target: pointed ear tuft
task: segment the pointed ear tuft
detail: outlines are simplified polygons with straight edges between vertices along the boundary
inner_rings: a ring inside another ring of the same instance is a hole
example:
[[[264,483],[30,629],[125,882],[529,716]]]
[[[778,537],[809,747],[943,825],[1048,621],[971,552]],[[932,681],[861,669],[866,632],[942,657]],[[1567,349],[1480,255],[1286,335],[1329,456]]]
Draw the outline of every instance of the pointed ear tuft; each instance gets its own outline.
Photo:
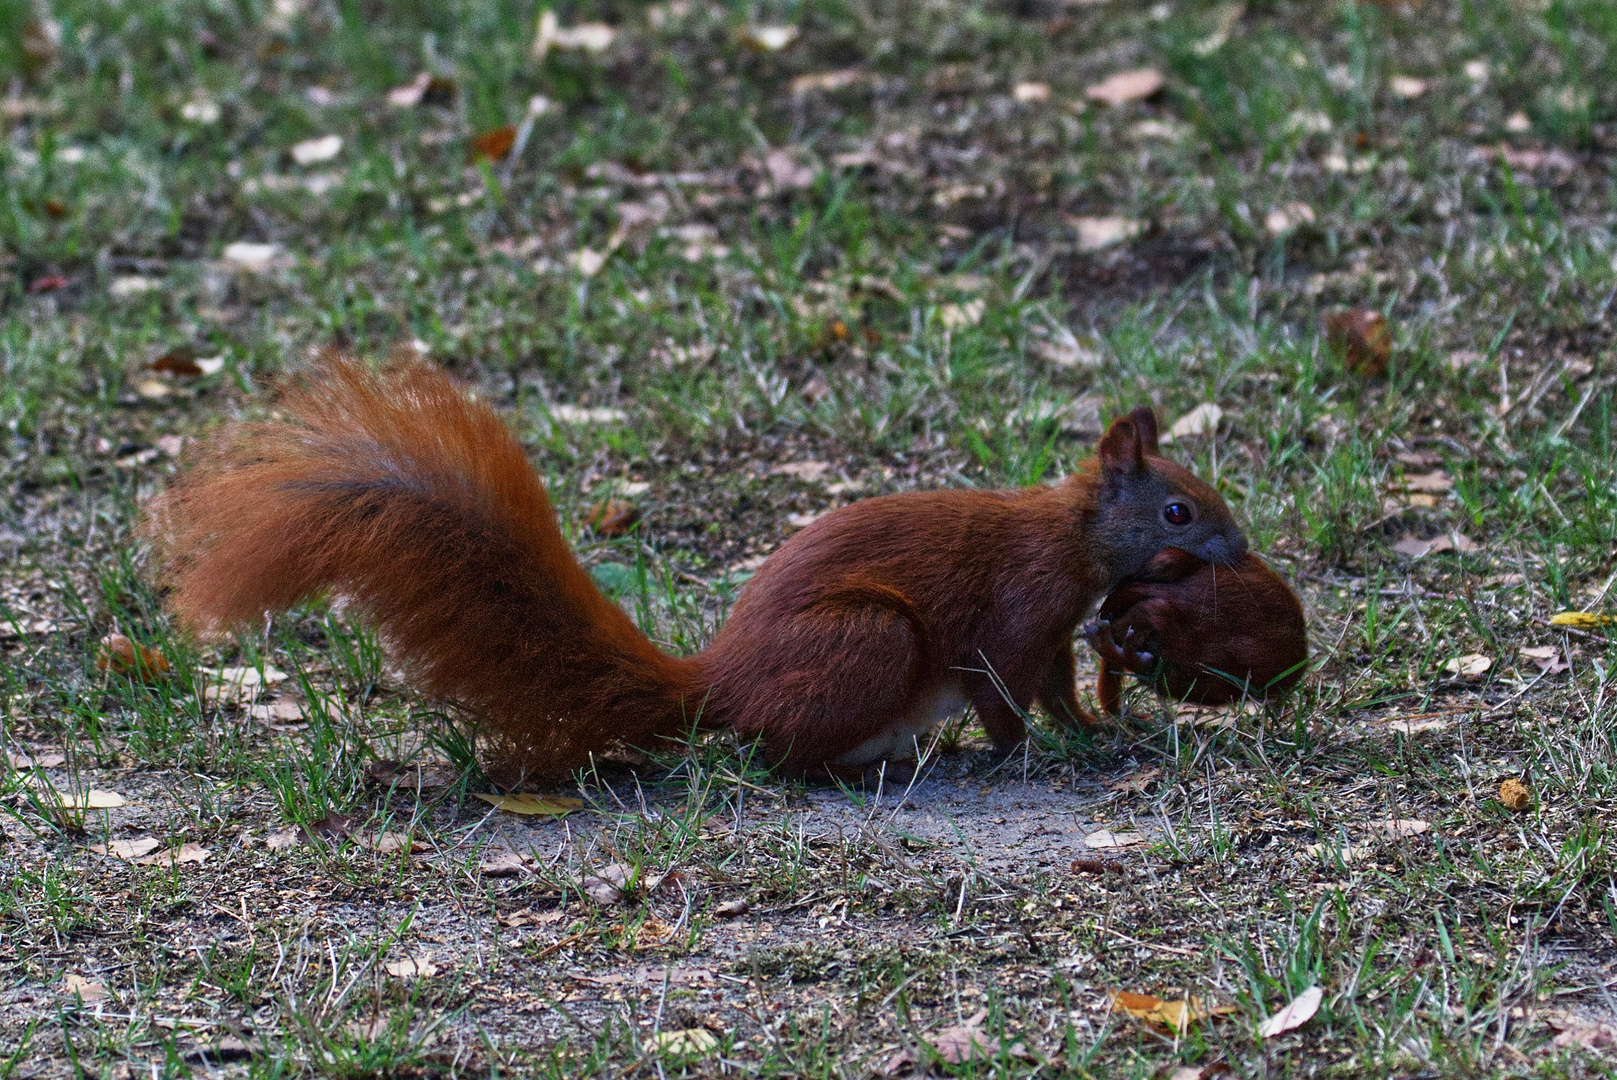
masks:
[[[1148,406],[1140,406],[1132,410],[1128,415],[1135,423],[1144,452],[1153,455],[1159,455],[1158,439],[1159,431],[1158,423],[1153,410]]]
[[[1143,450],[1139,428],[1131,415],[1114,419],[1099,442],[1098,452],[1103,472],[1111,474],[1131,474],[1144,469]]]

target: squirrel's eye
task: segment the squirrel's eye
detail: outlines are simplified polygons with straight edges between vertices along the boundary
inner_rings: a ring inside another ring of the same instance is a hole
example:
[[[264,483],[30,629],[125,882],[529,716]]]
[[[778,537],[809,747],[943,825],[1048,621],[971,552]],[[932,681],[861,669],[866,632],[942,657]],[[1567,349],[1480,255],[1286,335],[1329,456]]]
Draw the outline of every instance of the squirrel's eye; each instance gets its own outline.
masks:
[[[1194,513],[1189,504],[1179,501],[1172,501],[1165,505],[1163,511],[1163,517],[1170,525],[1181,526],[1190,524],[1194,518]]]

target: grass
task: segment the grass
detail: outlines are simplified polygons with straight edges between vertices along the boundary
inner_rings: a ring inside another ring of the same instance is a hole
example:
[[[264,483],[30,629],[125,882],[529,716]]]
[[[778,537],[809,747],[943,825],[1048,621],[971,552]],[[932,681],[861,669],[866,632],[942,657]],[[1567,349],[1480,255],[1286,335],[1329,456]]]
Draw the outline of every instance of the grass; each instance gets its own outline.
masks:
[[[1597,1027],[1617,1023],[1617,637],[1550,627],[1557,610],[1617,611],[1617,376],[1610,345],[1616,282],[1617,22],[1605,0],[1092,4],[808,0],[759,6],[582,4],[556,9],[562,26],[604,20],[620,30],[607,52],[530,54],[539,12],[530,2],[13,2],[0,7],[0,411],[7,457],[0,520],[0,732],[10,754],[0,776],[0,1075],[842,1075],[1168,1076],[1177,1068],[1288,1076],[1605,1076],[1615,1067]],[[130,532],[140,504],[174,469],[174,439],[265,408],[278,376],[333,339],[374,357],[412,341],[507,412],[597,580],[669,649],[699,649],[755,566],[805,515],[889,490],[1050,480],[1088,454],[1102,418],[1149,401],[1169,423],[1207,401],[1223,410],[1215,433],[1177,439],[1171,453],[1216,483],[1309,608],[1315,671],[1284,707],[1208,722],[1180,718],[1135,691],[1132,718],[1097,736],[1040,731],[1022,756],[997,762],[968,718],[945,729],[929,776],[908,791],[807,789],[770,777],[725,739],[589,771],[567,818],[523,820],[485,806],[467,717],[399,686],[374,635],[317,605],[232,642],[188,642],[167,623]],[[1323,315],[1348,306],[1385,313],[1396,343],[1386,379],[1355,375],[1323,338]],[[1230,1007],[1178,1034],[1107,1011],[1119,988]],[[221,663],[288,675],[261,699],[300,703],[293,723],[203,693]],[[98,667],[98,641],[114,631],[164,654],[171,674],[143,682]],[[1147,65],[1168,76],[1157,97],[1109,109],[1082,92],[1115,71]],[[204,863],[133,865],[88,848],[144,836],[209,849]],[[637,503],[643,523],[626,538],[594,535],[585,510],[608,493]],[[1326,992],[1309,1025],[1265,1040],[1258,1025],[1311,984]],[[451,99],[398,108],[384,96],[424,71],[452,81]],[[1080,836],[1098,827],[1146,834],[1099,869]],[[513,125],[521,150],[500,161],[469,161],[473,138]],[[94,810],[52,801],[41,782],[64,792],[113,791],[126,805]],[[1476,543],[1411,560],[1391,545],[1453,533]],[[980,1057],[948,1062],[934,1050],[963,1025],[979,1033]],[[174,351],[221,362],[194,379],[149,369]],[[1110,247],[1079,242],[1094,218],[1141,223]],[[627,867],[627,902],[591,899],[591,878]],[[332,160],[298,165],[292,147],[331,134],[343,140]],[[802,31],[774,53],[748,44],[750,25]],[[225,253],[236,242],[277,245],[267,265],[246,268]],[[1533,789],[1524,812],[1498,801],[1509,776]],[[526,855],[516,877],[495,876],[489,856]],[[1476,653],[1492,664],[1473,678],[1446,666]],[[1374,824],[1413,818],[1431,827],[1407,836]],[[428,978],[389,972],[404,959],[432,964]]]

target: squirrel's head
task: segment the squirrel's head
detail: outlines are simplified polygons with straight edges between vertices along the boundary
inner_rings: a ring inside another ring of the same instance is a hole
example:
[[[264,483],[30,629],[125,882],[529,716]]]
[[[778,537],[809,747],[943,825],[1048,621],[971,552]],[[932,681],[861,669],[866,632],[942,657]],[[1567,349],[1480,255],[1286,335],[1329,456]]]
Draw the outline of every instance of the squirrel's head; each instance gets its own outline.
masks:
[[[1099,489],[1094,533],[1109,568],[1120,577],[1135,575],[1164,548],[1175,547],[1209,562],[1231,565],[1247,551],[1246,539],[1221,495],[1193,472],[1159,455],[1157,421],[1150,408],[1140,407],[1113,421],[1098,445]]]

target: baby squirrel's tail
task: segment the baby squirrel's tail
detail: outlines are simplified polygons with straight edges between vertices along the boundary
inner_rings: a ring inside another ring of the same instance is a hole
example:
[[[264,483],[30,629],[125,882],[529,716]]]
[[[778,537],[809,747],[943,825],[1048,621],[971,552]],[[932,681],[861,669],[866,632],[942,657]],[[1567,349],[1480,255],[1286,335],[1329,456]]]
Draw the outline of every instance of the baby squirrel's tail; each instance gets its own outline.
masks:
[[[492,736],[507,743],[496,756],[526,773],[552,776],[583,763],[592,749],[681,734],[702,706],[704,683],[696,663],[662,654],[620,609],[601,595],[565,543],[543,485],[500,416],[427,365],[412,362],[382,376],[334,353],[277,404],[278,420],[230,424],[205,441],[192,466],[150,506],[144,532],[154,545],[172,612],[192,630],[211,633],[244,626],[328,590],[376,625],[413,686],[431,695],[460,701],[485,718]]]

